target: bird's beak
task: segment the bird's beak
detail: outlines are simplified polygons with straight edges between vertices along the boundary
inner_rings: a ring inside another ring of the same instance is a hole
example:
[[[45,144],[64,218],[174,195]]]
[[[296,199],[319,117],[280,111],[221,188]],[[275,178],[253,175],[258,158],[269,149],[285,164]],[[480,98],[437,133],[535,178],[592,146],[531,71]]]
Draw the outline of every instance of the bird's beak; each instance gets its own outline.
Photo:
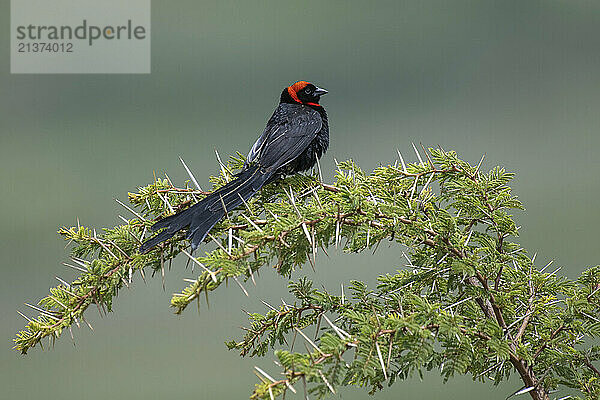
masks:
[[[321,96],[327,94],[328,92],[327,90],[317,87],[316,88],[314,92],[314,95],[317,96]]]

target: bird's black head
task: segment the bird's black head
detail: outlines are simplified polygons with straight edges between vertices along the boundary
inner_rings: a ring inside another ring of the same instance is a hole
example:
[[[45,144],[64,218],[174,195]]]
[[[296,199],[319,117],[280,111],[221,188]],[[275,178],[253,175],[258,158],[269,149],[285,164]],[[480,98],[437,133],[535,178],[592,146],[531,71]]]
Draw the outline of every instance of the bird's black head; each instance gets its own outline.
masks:
[[[327,94],[327,90],[318,87],[311,83],[304,81],[299,81],[288,87],[283,90],[280,101],[282,103],[299,103],[319,107],[319,101],[321,96]]]

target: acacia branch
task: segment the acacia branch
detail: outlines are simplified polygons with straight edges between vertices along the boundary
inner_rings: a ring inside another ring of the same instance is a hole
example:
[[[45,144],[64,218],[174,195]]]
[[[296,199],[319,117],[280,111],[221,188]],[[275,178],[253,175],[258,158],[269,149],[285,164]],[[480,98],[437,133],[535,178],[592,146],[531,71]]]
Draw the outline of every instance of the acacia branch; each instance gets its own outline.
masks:
[[[578,347],[583,339],[597,334],[597,325],[581,316],[598,314],[600,305],[589,301],[600,285],[600,268],[587,270],[577,282],[538,272],[519,244],[509,242],[517,233],[513,219],[505,210],[522,208],[507,185],[512,175],[497,167],[488,173],[459,159],[455,153],[431,149],[422,163],[382,166],[367,175],[351,161],[340,163],[333,183],[323,183],[313,176],[288,177],[281,185],[268,185],[240,210],[229,210],[227,218],[216,225],[209,236],[218,246],[199,257],[184,253],[203,269],[170,302],[178,314],[201,295],[217,289],[229,279],[254,279],[253,273],[266,265],[275,265],[275,270],[285,277],[308,261],[316,269],[316,252],[336,246],[351,254],[378,247],[386,239],[406,246],[408,268],[379,276],[376,290],[369,290],[363,282],[352,281],[346,295],[316,290],[305,280],[289,284],[298,304],[291,302],[262,316],[249,313],[252,323],[242,341],[227,343],[244,355],[264,355],[269,348],[286,342],[294,330],[316,325],[315,339],[309,339],[316,352],[307,349],[307,353],[278,352],[286,379],[265,379],[252,396],[269,398],[283,394],[293,382],[303,381],[320,397],[335,390],[335,386],[353,384],[369,387],[373,393],[391,382],[425,369],[439,369],[446,380],[457,374],[472,374],[474,378],[486,375],[496,383],[504,380],[510,371],[517,371],[533,400],[547,400],[547,391],[564,382],[592,396],[600,392],[600,385],[576,382],[557,366],[569,362],[565,354],[585,360],[576,372],[598,375],[598,370]],[[34,307],[41,315],[28,321],[27,328],[16,336],[16,348],[24,352],[39,343],[42,337],[56,338],[94,303],[103,314],[112,310],[113,298],[135,273],[149,268],[164,277],[164,266],[189,246],[182,234],[142,256],[137,251],[153,221],[190,206],[209,192],[176,187],[167,179],[158,179],[129,196],[135,218],[100,234],[82,227],[63,230],[66,239],[74,242],[71,253],[85,268],[73,267],[81,273],[71,284],[64,280]],[[229,179],[223,172],[243,167],[244,159],[233,159],[213,181],[217,189]],[[557,305],[556,297],[573,306]],[[327,329],[320,324],[322,318],[330,322]],[[343,358],[353,349],[353,361]],[[338,314],[331,322],[326,313]],[[573,334],[559,336],[565,330]]]

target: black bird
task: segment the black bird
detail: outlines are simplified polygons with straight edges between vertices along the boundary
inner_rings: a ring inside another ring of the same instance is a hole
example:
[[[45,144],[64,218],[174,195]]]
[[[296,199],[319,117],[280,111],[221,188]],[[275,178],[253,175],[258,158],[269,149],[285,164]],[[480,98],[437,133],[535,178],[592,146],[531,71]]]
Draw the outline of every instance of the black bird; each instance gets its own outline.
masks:
[[[267,123],[266,127],[249,152],[243,169],[235,175],[233,180],[213,192],[197,203],[187,209],[158,221],[150,228],[154,231],[163,230],[155,236],[145,241],[140,248],[140,253],[145,253],[160,243],[170,238],[187,227],[187,237],[191,242],[192,251],[196,249],[214,225],[225,216],[227,210],[233,210],[254,195],[266,184],[277,180],[286,175],[290,175],[310,169],[325,152],[329,144],[329,130],[327,114],[319,102],[321,96],[328,92],[306,81],[299,81],[284,89],[280,98],[280,103]]]

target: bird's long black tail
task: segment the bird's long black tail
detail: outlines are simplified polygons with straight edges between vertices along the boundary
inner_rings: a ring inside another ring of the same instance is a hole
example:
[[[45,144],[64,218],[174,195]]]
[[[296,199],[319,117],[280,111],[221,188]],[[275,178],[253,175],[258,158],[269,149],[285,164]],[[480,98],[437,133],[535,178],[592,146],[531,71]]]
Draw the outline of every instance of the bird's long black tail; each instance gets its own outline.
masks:
[[[163,229],[160,233],[144,242],[140,248],[140,253],[145,253],[158,244],[170,238],[183,229],[187,227],[187,237],[191,242],[192,250],[196,249],[214,225],[225,216],[227,211],[231,211],[250,198],[268,181],[272,174],[261,170],[258,166],[251,166],[236,175],[234,179],[189,208],[178,213],[158,221],[150,228],[154,231]]]

